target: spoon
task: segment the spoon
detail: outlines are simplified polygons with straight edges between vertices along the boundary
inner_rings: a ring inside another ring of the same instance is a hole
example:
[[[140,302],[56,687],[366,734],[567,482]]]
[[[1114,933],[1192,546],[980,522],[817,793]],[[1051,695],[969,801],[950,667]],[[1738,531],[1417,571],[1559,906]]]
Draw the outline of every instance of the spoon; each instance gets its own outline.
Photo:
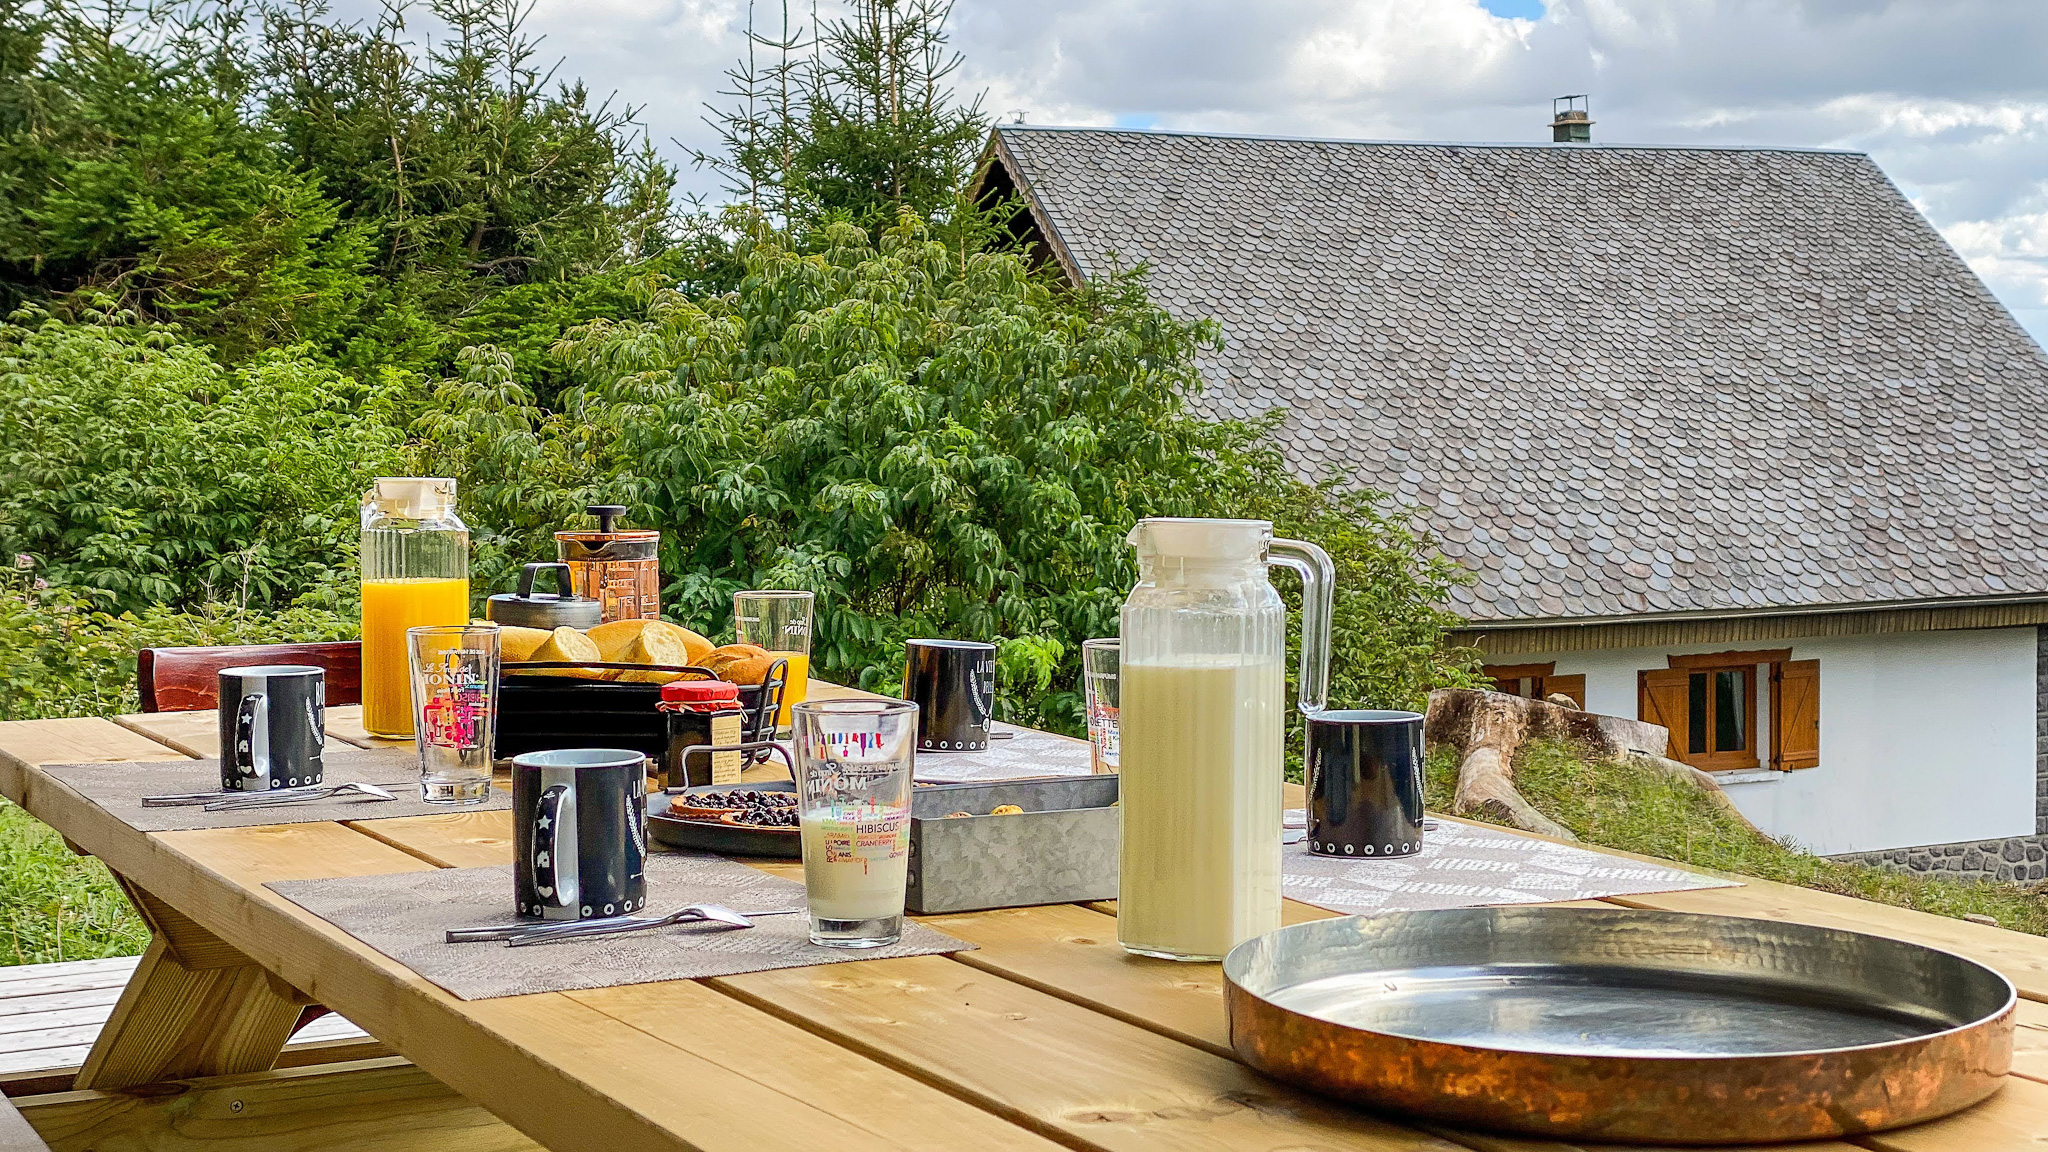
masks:
[[[352,792],[360,793],[373,800],[391,801],[397,799],[396,795],[382,786],[363,782],[347,782],[305,790],[279,790],[233,796],[206,804],[203,811],[228,811],[282,805],[331,798]]]
[[[639,931],[685,923],[706,921],[724,924],[736,928],[750,928],[754,926],[750,918],[721,905],[701,904],[687,906],[661,917],[637,918],[632,924],[570,922],[538,928],[508,937],[507,946],[515,947],[555,942],[561,940],[592,937]],[[753,915],[793,914],[801,909],[787,909]]]

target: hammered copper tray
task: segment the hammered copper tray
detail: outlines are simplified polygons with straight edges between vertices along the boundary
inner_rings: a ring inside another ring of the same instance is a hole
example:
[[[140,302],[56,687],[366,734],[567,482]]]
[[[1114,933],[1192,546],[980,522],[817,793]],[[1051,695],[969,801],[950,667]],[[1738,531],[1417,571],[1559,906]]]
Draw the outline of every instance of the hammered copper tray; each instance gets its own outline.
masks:
[[[1971,1105],[1996,1091],[2011,1062],[2016,992],[2001,974],[1960,956],[1884,937],[1764,920],[1648,911],[1544,906],[1423,911],[1317,921],[1281,929],[1233,948],[1224,964],[1231,1039],[1240,1058],[1263,1072],[1327,1095],[1461,1125],[1564,1138],[1685,1144],[1721,1144],[1819,1138],[1874,1131],[1931,1119]]]

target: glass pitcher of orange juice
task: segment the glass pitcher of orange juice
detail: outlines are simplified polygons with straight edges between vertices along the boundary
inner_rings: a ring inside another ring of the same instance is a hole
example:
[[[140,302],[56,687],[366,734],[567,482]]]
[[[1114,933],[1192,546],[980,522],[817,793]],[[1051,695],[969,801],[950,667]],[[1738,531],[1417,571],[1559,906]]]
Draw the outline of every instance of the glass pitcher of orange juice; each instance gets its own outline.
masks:
[[[363,725],[368,732],[379,737],[412,738],[415,726],[406,632],[410,627],[460,625],[469,620],[469,531],[455,512],[456,481],[445,478],[378,478],[363,500],[361,526]]]

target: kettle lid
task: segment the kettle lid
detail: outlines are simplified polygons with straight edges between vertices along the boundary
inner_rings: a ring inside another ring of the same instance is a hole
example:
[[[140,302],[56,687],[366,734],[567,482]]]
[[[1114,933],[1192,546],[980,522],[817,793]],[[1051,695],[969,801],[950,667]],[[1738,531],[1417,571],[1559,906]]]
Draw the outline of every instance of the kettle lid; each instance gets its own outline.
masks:
[[[594,598],[578,596],[573,590],[570,567],[564,562],[530,563],[523,566],[517,592],[491,595],[486,602],[486,617],[492,621],[504,625],[550,629],[565,626],[580,629],[594,627],[602,622],[602,602]],[[546,570],[554,572],[558,582],[558,593],[535,592],[533,586],[538,575]]]

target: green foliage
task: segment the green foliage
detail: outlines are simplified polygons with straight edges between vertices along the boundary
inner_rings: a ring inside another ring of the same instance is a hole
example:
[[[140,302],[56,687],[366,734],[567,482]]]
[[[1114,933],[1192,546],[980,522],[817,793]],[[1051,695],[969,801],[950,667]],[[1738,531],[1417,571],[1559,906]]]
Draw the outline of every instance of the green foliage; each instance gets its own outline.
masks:
[[[334,22],[321,4],[251,8],[232,0],[136,10],[119,1],[89,9],[72,0],[0,0],[0,313],[31,302],[68,319],[120,311],[150,322],[173,321],[235,362],[269,348],[306,342],[363,374],[390,364],[442,371],[489,319],[515,315],[540,346],[610,307],[624,272],[666,251],[681,233],[671,199],[674,180],[626,109],[592,99],[580,85],[556,85],[536,67],[513,0],[433,0],[424,17],[448,27],[427,51],[409,40],[407,4],[395,4],[367,28]],[[551,289],[500,302],[499,294],[539,284]]]
[[[945,82],[962,61],[948,49],[944,27],[952,0],[856,0],[851,15],[820,28],[822,52],[809,76],[808,123],[793,160],[809,195],[826,214],[839,214],[870,227],[887,226],[905,211],[929,218],[948,209],[967,180],[989,127],[978,102],[960,107]]]
[[[322,6],[264,9],[262,43],[253,66],[267,125],[274,128],[287,154],[374,237],[376,271],[398,288],[452,314],[497,285],[560,281],[601,272],[659,253],[668,244],[673,173],[653,155],[629,110],[593,102],[580,84],[556,85],[534,65],[534,44],[520,31],[524,10],[513,0],[432,0],[428,12],[448,29],[424,55],[408,49],[406,5],[393,6],[367,28],[333,23]]]
[[[403,390],[404,380],[390,377],[366,386],[296,351],[265,352],[232,371],[220,367],[203,348],[156,329],[108,328],[51,321],[0,329],[0,556],[27,555],[48,582],[94,590],[101,606],[125,609],[225,600],[241,606],[281,605],[328,578],[354,554],[358,496],[375,474],[401,468],[403,434],[378,416]]]
[[[67,588],[38,588],[20,575],[0,581],[0,721],[87,715],[116,715],[138,711],[136,652],[144,647],[272,643],[353,639],[358,635],[357,612],[304,605],[268,612],[213,603],[185,613],[159,605],[117,614],[96,610],[88,596]]]
[[[975,227],[977,213],[960,199],[990,125],[978,99],[961,106],[946,83],[962,61],[946,44],[951,0],[854,0],[846,17],[825,22],[810,42],[790,25],[788,2],[784,0],[780,38],[755,33],[750,2],[748,56],[727,73],[735,106],[712,109],[707,121],[719,134],[722,152],[694,154],[698,164],[724,173],[736,198],[800,234],[829,221],[852,221],[877,236],[907,211],[939,226]],[[775,54],[771,63],[759,62],[761,48]],[[811,47],[809,57],[792,54]]]
[[[1540,811],[1586,841],[1716,871],[1761,878],[1947,916],[1989,915],[2003,928],[2048,936],[2048,899],[2022,886],[1912,874],[1828,859],[1759,834],[1708,802],[1699,790],[1672,779],[1589,758],[1568,744],[1537,740],[1522,746],[1515,763],[1517,789]],[[1448,749],[1439,749],[1428,762],[1425,801],[1432,810],[1449,811],[1456,785],[1457,762]]]
[[[0,800],[0,934],[0,965],[34,964],[140,954],[149,941],[148,932],[100,861],[73,854],[57,833],[12,804]]]
[[[664,531],[665,602],[673,615],[712,634],[726,630],[731,591],[748,587],[807,587],[822,599],[812,658],[822,674],[877,688],[897,680],[905,638],[936,635],[1003,637],[1009,716],[1076,729],[1079,640],[1115,632],[1118,607],[1136,572],[1124,535],[1140,515],[1271,515],[1284,529],[1335,544],[1347,589],[1339,604],[1339,691],[1369,703],[1412,703],[1423,686],[1461,675],[1464,658],[1437,645],[1450,566],[1416,559],[1419,537],[1369,496],[1294,481],[1254,425],[1198,419],[1185,402],[1199,384],[1193,354],[1214,336],[1206,326],[1181,324],[1148,302],[1135,277],[1073,293],[1053,289],[1013,253],[956,254],[907,216],[876,245],[852,224],[826,225],[817,251],[796,251],[777,233],[753,233],[739,244],[746,275],[735,292],[709,299],[656,290],[641,320],[592,323],[561,348],[579,379],[560,414],[536,409],[501,351],[473,348],[420,425],[438,467],[463,479],[466,514],[496,530],[480,547],[489,579],[506,580],[516,560],[543,553],[548,534],[601,494],[631,505],[636,522]]]
[[[270,136],[242,115],[248,85],[231,46],[240,28],[231,10],[152,30],[166,40],[163,51],[144,52],[123,35],[129,13],[114,7],[89,16],[65,3],[0,0],[0,306],[40,298],[127,309],[155,319],[183,321],[189,330],[240,357],[265,346],[330,336],[359,306],[367,247],[359,230],[340,226],[337,206],[320,195],[317,180],[279,155]]]

